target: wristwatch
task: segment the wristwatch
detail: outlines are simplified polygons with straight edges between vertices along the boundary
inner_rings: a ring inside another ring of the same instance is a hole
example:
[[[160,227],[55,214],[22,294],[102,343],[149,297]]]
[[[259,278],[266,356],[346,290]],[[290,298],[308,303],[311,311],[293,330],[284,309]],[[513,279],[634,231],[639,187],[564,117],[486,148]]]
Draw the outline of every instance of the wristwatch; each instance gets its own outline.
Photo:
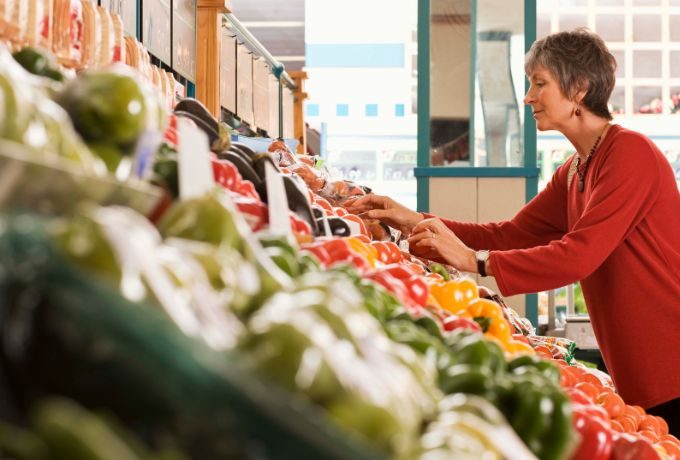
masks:
[[[488,260],[490,254],[488,250],[480,250],[475,253],[476,257],[478,273],[483,277],[487,277],[486,268],[486,263]]]

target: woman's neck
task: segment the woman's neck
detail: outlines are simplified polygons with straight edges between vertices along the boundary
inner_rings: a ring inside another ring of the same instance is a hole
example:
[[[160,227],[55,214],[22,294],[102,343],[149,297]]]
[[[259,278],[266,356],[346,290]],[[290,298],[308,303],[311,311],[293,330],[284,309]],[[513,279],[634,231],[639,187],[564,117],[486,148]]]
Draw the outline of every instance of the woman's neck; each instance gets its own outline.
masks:
[[[586,160],[596,142],[602,143],[610,126],[609,121],[605,119],[589,114],[584,114],[567,127],[561,131],[576,149],[578,155],[582,163]]]

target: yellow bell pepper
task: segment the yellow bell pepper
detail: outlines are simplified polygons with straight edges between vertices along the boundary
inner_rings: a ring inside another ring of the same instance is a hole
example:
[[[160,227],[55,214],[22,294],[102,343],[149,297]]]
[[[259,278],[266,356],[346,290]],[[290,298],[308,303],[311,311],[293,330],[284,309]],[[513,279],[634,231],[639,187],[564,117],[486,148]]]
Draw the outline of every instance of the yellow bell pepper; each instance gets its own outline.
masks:
[[[470,302],[478,296],[477,291],[477,287],[473,280],[469,278],[458,279],[447,281],[432,279],[428,279],[428,282],[431,282],[431,292],[442,308],[455,314],[465,310]]]
[[[351,249],[358,254],[364,257],[368,262],[371,268],[375,268],[376,261],[378,256],[376,248],[375,248],[369,244],[364,243],[359,239],[355,237],[350,237],[345,239],[346,240]]]

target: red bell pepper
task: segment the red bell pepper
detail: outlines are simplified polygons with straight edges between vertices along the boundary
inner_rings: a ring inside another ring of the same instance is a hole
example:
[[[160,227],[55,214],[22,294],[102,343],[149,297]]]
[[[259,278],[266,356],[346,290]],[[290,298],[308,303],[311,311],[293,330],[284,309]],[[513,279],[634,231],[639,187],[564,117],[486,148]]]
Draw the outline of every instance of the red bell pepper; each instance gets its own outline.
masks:
[[[401,281],[406,287],[411,298],[416,305],[425,306],[429,298],[430,290],[429,286],[421,276],[416,274],[411,267],[401,264],[391,264],[383,267],[379,270],[390,274]]]
[[[381,285],[387,290],[393,294],[407,307],[415,307],[414,302],[411,298],[407,288],[403,282],[386,271],[375,271],[368,274],[367,277],[372,280]]]
[[[242,180],[237,191],[240,194],[244,196],[250,197],[259,201],[261,201],[261,198],[256,190],[254,185],[251,181],[247,180]]]
[[[242,180],[241,176],[235,165],[226,160],[220,160],[214,157],[211,160],[214,178],[215,182],[228,190],[234,191],[238,191]]]
[[[347,210],[345,208],[339,207],[333,207],[332,209],[336,216],[340,217],[344,217],[345,215],[349,214]]]
[[[378,252],[378,258],[382,263],[389,264],[401,262],[404,259],[397,245],[391,242],[371,242],[372,246],[375,247]]]
[[[289,218],[291,227],[294,233],[305,235],[311,235],[312,233],[311,226],[304,220],[300,218],[293,212],[289,212]]]
[[[579,405],[574,405],[572,424],[576,431],[580,434],[581,438],[580,444],[572,455],[571,460],[608,460],[612,451],[613,445],[613,434],[611,429],[606,422],[583,411]]]
[[[610,460],[661,460],[660,456],[647,439],[637,437],[627,433],[615,433],[613,447],[611,453]]]
[[[327,267],[330,263],[331,257],[327,250],[321,245],[315,246],[304,246],[302,249],[303,252],[307,252],[317,258],[322,266]]]
[[[478,332],[481,332],[482,330],[478,323],[471,319],[459,317],[455,315],[450,315],[443,320],[443,326],[445,331],[453,331],[459,329],[465,329]]]

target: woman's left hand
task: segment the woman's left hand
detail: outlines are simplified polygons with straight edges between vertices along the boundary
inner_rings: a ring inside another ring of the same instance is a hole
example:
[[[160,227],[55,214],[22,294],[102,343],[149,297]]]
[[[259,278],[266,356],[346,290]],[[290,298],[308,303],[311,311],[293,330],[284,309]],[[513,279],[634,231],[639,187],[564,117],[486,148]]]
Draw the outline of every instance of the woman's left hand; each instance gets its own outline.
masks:
[[[420,257],[448,264],[461,271],[476,273],[476,262],[475,251],[467,247],[440,219],[432,218],[423,220],[414,227],[408,240],[411,253]]]

